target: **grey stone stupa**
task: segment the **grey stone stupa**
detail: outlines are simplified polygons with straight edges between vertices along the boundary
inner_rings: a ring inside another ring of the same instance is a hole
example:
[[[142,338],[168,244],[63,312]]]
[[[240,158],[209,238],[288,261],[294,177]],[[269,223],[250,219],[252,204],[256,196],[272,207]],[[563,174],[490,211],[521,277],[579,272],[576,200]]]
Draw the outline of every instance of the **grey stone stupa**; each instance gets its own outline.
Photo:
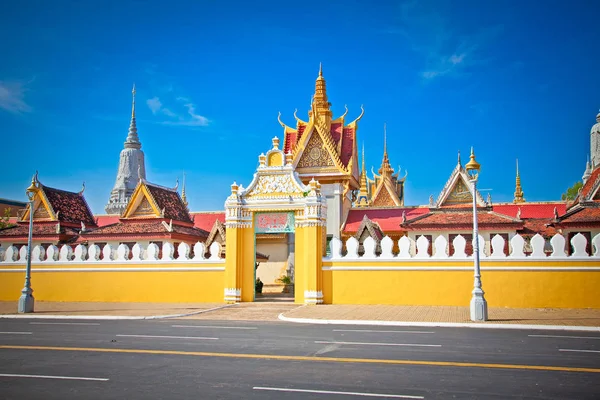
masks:
[[[104,210],[109,214],[122,214],[126,208],[128,203],[139,180],[146,178],[145,167],[144,154],[141,148],[141,143],[138,136],[136,124],[135,109],[135,84],[132,91],[132,109],[131,120],[128,134],[123,149],[120,153],[119,165],[115,184],[111,192],[109,200]]]

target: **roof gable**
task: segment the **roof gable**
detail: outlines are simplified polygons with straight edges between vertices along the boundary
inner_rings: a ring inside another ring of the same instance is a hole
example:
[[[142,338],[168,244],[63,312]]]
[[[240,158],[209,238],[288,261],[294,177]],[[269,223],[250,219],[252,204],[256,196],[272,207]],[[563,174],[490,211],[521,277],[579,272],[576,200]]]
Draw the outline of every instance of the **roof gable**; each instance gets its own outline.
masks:
[[[134,191],[127,207],[121,218],[124,219],[147,218],[158,218],[171,219],[175,221],[186,222],[191,223],[192,221],[186,206],[176,190],[160,186],[141,180]]]
[[[441,192],[435,204],[430,206],[439,207],[451,205],[466,204],[471,204],[473,200],[472,187],[466,172],[459,162],[452,172],[450,177]],[[486,204],[479,191],[476,191],[476,198],[478,206],[485,206]]]
[[[34,221],[57,221],[63,223],[75,225],[85,224],[92,227],[96,226],[95,220],[91,211],[83,195],[83,191],[76,193],[62,190],[45,186],[38,181],[36,175],[32,183],[34,186],[34,196],[33,217]],[[22,223],[28,221],[30,209],[29,203],[21,219]]]

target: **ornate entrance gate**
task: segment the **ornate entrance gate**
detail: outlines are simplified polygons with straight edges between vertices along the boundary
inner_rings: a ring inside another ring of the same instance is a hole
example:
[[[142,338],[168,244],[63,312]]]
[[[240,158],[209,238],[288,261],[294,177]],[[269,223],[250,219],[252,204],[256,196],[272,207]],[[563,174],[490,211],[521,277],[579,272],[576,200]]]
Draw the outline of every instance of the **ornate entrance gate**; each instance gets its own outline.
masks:
[[[256,252],[255,233],[295,232],[295,303],[315,304],[322,303],[322,280],[321,267],[325,244],[326,202],[321,195],[320,184],[313,179],[305,186],[293,170],[291,153],[286,155],[279,149],[279,138],[273,138],[273,148],[266,153],[259,156],[259,165],[249,186],[245,188],[235,183],[231,186],[232,193],[225,202],[226,216],[226,249],[225,302],[254,301],[255,258]]]

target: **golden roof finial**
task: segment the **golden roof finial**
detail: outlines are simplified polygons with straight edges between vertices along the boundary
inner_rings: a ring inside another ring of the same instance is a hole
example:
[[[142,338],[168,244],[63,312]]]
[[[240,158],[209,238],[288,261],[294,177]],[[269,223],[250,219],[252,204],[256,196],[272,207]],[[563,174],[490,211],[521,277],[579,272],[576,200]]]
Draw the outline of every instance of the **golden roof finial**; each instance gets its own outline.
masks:
[[[461,159],[460,150],[458,150],[458,165],[461,166],[462,166]]]
[[[516,184],[513,203],[517,204],[518,203],[524,203],[525,201],[524,194],[521,186],[521,182],[518,164],[518,158],[516,161]]]
[[[320,116],[325,116],[331,118],[332,114],[330,107],[331,105],[328,100],[326,90],[326,82],[323,76],[322,69],[322,64],[320,64],[319,73],[315,86],[315,93],[312,99],[312,109],[310,114],[309,112],[309,116],[313,117]]]
[[[363,141],[362,148],[362,170],[361,168],[362,174],[365,174],[365,160],[364,147],[364,143]]]
[[[365,167],[364,143],[364,142],[363,141],[362,150],[362,169],[360,177],[360,186],[359,193],[357,198],[356,207],[365,207],[370,204],[368,190],[367,179]]]

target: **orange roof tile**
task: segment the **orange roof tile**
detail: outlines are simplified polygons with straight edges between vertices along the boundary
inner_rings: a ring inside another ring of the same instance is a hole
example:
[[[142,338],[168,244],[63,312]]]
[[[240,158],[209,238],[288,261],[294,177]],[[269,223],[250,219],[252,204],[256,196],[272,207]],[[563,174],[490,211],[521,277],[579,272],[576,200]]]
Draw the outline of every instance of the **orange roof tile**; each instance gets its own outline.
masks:
[[[225,223],[225,213],[221,211],[215,211],[211,212],[194,212],[190,213],[194,220],[194,226],[204,230],[210,232],[216,220],[218,220]]]
[[[429,208],[425,207],[414,207],[410,208],[376,209],[350,209],[344,228],[344,233],[355,233],[361,224],[364,216],[366,215],[371,221],[378,223],[383,232],[406,231],[400,225],[402,224],[403,212],[406,211],[406,218],[409,219],[425,214],[429,212]]]
[[[493,204],[493,211],[502,214],[515,218],[520,208],[521,210],[521,219],[538,218],[554,218],[554,208],[556,208],[559,216],[565,214],[566,210],[566,202],[547,202],[542,203],[528,203],[514,204],[510,203],[504,204]]]

